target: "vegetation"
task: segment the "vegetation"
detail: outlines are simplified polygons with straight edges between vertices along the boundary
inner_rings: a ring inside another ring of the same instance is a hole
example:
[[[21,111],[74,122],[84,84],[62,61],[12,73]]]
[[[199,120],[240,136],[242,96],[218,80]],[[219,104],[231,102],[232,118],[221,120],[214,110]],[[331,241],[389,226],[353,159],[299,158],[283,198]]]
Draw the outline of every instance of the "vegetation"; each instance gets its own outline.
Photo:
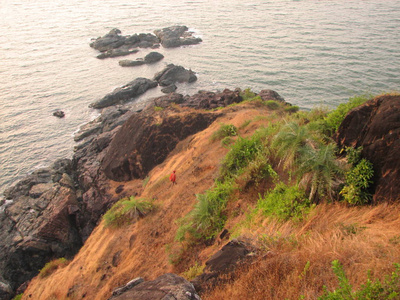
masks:
[[[288,186],[283,183],[278,183],[274,189],[262,197],[259,198],[257,205],[257,210],[262,212],[266,216],[273,216],[280,220],[285,221],[291,219],[295,221],[301,221],[309,213],[312,206],[311,201],[308,200],[303,190],[300,189],[296,186]]]
[[[22,299],[23,293],[17,295],[11,300],[21,300]]]
[[[238,134],[238,130],[237,127],[231,124],[221,124],[220,128],[215,132],[213,134],[211,138],[212,141],[219,140],[220,140],[226,137],[236,136]]]
[[[205,266],[197,263],[197,261],[194,266],[191,267],[186,271],[181,274],[185,279],[189,281],[194,279],[196,277],[202,274]]]
[[[151,202],[138,198],[137,200],[134,196],[130,196],[132,197],[122,199],[115,203],[103,216],[104,222],[105,227],[110,227],[117,228],[127,224],[131,223],[139,217],[143,217],[152,210],[154,206]]]
[[[227,179],[225,182],[216,181],[213,188],[209,189],[205,193],[196,195],[197,201],[193,210],[187,215],[179,220],[178,223],[180,226],[177,231],[175,240],[182,241],[186,240],[191,241],[205,240],[213,238],[223,227],[225,223],[226,217],[223,213],[229,198],[233,190],[232,181]]]
[[[41,269],[39,273],[39,277],[44,278],[48,276],[54,272],[56,270],[61,267],[63,267],[69,264],[69,262],[67,259],[63,258],[58,258],[58,259],[51,261],[45,264],[45,266]]]
[[[373,300],[374,299],[378,300],[391,299],[399,299],[400,295],[400,264],[394,264],[395,270],[391,275],[387,275],[383,281],[377,280],[373,281],[369,272],[368,278],[365,284],[363,284],[359,290],[355,291],[347,278],[342,266],[338,260],[332,261],[332,268],[339,282],[339,288],[333,291],[329,292],[326,287],[323,295],[317,299],[324,300],[367,299]]]
[[[154,111],[158,112],[156,111],[162,111],[164,108],[163,107],[155,106],[154,107]]]

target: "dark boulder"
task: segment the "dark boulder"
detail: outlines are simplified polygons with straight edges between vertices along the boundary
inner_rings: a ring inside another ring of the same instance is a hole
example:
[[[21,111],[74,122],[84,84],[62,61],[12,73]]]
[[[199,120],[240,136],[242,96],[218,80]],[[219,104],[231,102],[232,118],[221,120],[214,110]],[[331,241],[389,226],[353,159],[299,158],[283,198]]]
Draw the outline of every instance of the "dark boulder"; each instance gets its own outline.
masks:
[[[224,281],[218,277],[224,274],[226,279],[236,268],[244,263],[250,262],[254,255],[255,248],[248,243],[234,239],[232,240],[224,246],[217,252],[206,262],[206,266],[203,273],[195,278],[192,282],[197,291],[199,292],[223,282]]]
[[[188,31],[188,27],[184,26],[173,26],[154,31],[155,35],[161,40],[161,44],[166,48],[180,47],[186,45],[193,45],[202,42],[202,38],[197,38],[193,36],[193,33]]]
[[[165,300],[169,299],[180,300],[202,300],[196,292],[192,284],[183,278],[174,274],[168,273],[163,275],[152,281],[148,281],[140,283],[136,285],[132,288],[125,291],[119,295],[114,296],[109,299],[118,300],[138,299],[145,300]]]
[[[105,51],[113,49],[118,48],[123,45],[124,45],[126,38],[120,35],[121,31],[118,29],[114,28],[108,33],[102,37],[100,37],[93,41],[89,46],[101,52],[105,52]]]
[[[99,59],[111,58],[115,57],[126,56],[132,54],[134,54],[138,52],[138,50],[134,49],[132,50],[128,48],[124,47],[125,48],[120,47],[122,48],[115,49],[111,49],[104,52],[103,52],[96,57]]]
[[[168,86],[161,89],[162,92],[166,94],[172,93],[176,91],[177,90],[177,86],[174,84],[172,84]]]
[[[58,110],[54,112],[53,111],[53,116],[60,118],[64,118],[65,117],[65,113],[63,111],[59,110]]]
[[[177,66],[173,64],[169,64],[163,70],[159,72],[155,75],[153,80],[157,81],[158,82],[160,86],[168,86],[178,82],[180,83],[185,82],[191,83],[197,80],[197,78],[195,74],[192,70],[188,70],[181,66]]]
[[[123,86],[116,89],[112,92],[108,94],[101,99],[91,104],[90,107],[95,108],[102,108],[113,105],[125,103],[132,100],[136,97],[142,94],[148,90],[157,86],[157,82],[149,79],[143,78],[137,78],[129,83]]]
[[[165,57],[160,53],[156,52],[152,51],[154,52],[151,52],[145,56],[144,61],[148,64],[154,63],[159,61],[163,59]]]
[[[127,67],[138,66],[145,64],[145,61],[141,60],[143,59],[138,59],[136,60],[123,60],[119,61],[119,65],[123,67]]]
[[[239,103],[244,99],[240,95],[240,89],[235,89],[237,90],[233,91],[226,89],[222,92],[217,93],[205,91],[200,91],[196,94],[186,98],[182,106],[186,106],[196,108],[207,109],[211,109],[219,107],[225,107],[234,103]]]
[[[167,108],[168,107],[173,103],[175,104],[179,104],[183,103],[184,99],[183,95],[182,94],[174,93],[169,93],[169,94],[151,99],[150,98],[149,103],[146,107],[145,110],[147,110],[151,109],[156,106],[157,107]]]
[[[205,129],[219,116],[217,114],[207,113],[171,113],[172,110],[165,109],[161,111],[155,112],[150,110],[137,114],[132,115],[124,124],[113,139],[102,162],[102,168],[108,178],[117,181],[126,181],[136,178],[144,178],[153,167],[163,162],[169,153],[174,149],[178,142],[193,134]]]
[[[263,101],[271,100],[275,100],[283,102],[285,102],[284,98],[279,95],[276,91],[268,89],[263,89],[265,90],[261,90],[258,95],[260,96]]]
[[[400,201],[400,135],[400,96],[383,95],[375,98],[356,108],[350,111],[345,118],[339,128],[335,136],[337,142],[339,147],[349,146],[356,147],[363,147],[362,156],[372,162],[374,166],[374,184],[375,192],[373,198],[375,202],[382,201]]]

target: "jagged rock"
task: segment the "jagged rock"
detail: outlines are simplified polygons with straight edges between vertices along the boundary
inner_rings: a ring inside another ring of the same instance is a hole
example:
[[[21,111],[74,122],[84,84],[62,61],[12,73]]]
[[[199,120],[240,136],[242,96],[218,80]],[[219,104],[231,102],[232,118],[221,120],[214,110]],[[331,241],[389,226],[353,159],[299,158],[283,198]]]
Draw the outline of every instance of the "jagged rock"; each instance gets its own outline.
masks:
[[[151,64],[159,61],[163,59],[164,57],[163,55],[157,52],[151,52],[145,56],[144,60],[147,64]]]
[[[121,87],[116,89],[101,99],[91,104],[90,107],[95,108],[102,108],[113,105],[127,102],[142,94],[148,90],[157,86],[157,82],[149,79],[143,78],[137,78],[129,83]]]
[[[183,278],[174,274],[168,273],[163,275],[152,281],[143,282],[139,284],[119,295],[109,299],[117,300],[130,299],[153,300],[165,300],[169,299],[180,300],[201,300],[200,296],[196,292],[192,284]]]
[[[65,113],[63,111],[59,110],[58,110],[54,112],[53,111],[53,116],[55,116],[59,118],[63,118],[65,117]]]
[[[133,49],[135,50],[132,50],[128,48],[124,47],[126,48],[111,49],[104,52],[98,55],[97,58],[100,59],[110,58],[122,56],[126,56],[128,55],[137,53],[140,50]]]
[[[149,104],[145,107],[145,110],[153,109],[155,107],[153,106],[165,108],[169,107],[172,103],[179,104],[183,103],[184,99],[183,95],[182,94],[174,93],[168,93],[170,94],[154,98],[149,100]]]
[[[73,254],[83,245],[69,208],[72,205],[78,205],[74,187],[61,186],[60,182],[67,177],[71,178],[75,176],[72,170],[71,161],[66,159],[56,161],[51,167],[36,171],[6,191],[7,198],[12,200],[0,213],[0,222],[2,230],[0,232],[0,277],[10,284],[11,289],[14,290],[24,282],[31,279],[50,259]]]
[[[219,107],[225,107],[231,104],[240,102],[244,99],[240,95],[240,89],[236,89],[235,91],[232,91],[226,88],[223,92],[217,93],[205,91],[200,91],[196,94],[189,97],[185,99],[185,102],[181,105],[196,108],[207,109],[211,109]]]
[[[400,96],[384,95],[371,100],[349,112],[341,124],[335,136],[337,142],[339,147],[349,146],[356,147],[363,146],[362,156],[372,162],[374,166],[374,184],[375,192],[373,198],[374,202],[381,201],[400,201],[400,162],[399,158],[400,148]]]
[[[123,286],[116,289],[112,292],[112,296],[107,300],[116,299],[114,298],[124,293],[133,288],[144,281],[145,280],[141,277],[136,277],[138,278],[133,279]]]
[[[168,86],[177,82],[186,82],[190,83],[196,81],[197,79],[196,75],[195,74],[192,70],[188,70],[181,66],[176,66],[173,64],[169,64],[164,69],[155,75],[153,80],[157,81],[158,82],[160,86]]]
[[[269,89],[263,89],[265,90],[261,90],[258,95],[262,98],[261,99],[265,101],[270,100],[275,100],[283,102],[285,102],[284,98],[280,96],[277,92]]]
[[[168,94],[168,93],[172,93],[176,91],[177,87],[175,84],[172,84],[166,87],[161,89],[162,92]]]
[[[169,114],[169,110],[164,109],[163,111],[159,112],[159,116],[149,111],[132,115],[130,119],[125,122],[112,141],[102,162],[102,168],[108,178],[117,181],[126,181],[135,178],[144,178],[153,167],[163,162],[169,153],[174,149],[178,142],[190,135],[207,128],[218,116],[217,114],[203,113]]]
[[[112,29],[109,33],[102,37],[100,37],[93,41],[89,46],[103,53],[98,56],[98,58],[103,58],[120,56],[138,52],[138,50],[131,50],[132,48],[139,47],[143,48],[154,47],[159,43],[159,39],[155,35],[142,33],[143,34],[135,34],[131,36],[121,36],[121,31],[118,29]]]
[[[185,45],[193,45],[202,42],[201,38],[197,38],[193,37],[193,33],[188,31],[188,27],[184,26],[173,26],[154,31],[155,35],[161,40],[162,47],[168,48],[177,47]]]
[[[195,278],[192,282],[197,291],[202,291],[209,287],[211,287],[222,281],[217,278],[221,275],[226,275],[233,272],[237,267],[243,263],[249,262],[253,256],[249,255],[256,249],[252,245],[236,239],[233,239],[228,243],[220,250],[216,253],[206,262],[206,266],[203,273]]]

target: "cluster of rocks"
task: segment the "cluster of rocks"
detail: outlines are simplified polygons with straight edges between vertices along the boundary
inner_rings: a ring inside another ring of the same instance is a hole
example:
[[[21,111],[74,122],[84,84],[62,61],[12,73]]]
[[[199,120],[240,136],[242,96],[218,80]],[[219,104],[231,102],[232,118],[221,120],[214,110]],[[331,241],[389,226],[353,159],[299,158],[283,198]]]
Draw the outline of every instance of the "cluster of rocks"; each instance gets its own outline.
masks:
[[[203,41],[199,38],[193,37],[193,33],[188,31],[188,27],[184,26],[172,26],[159,30],[155,30],[155,35],[150,33],[144,33],[125,36],[122,36],[120,30],[115,28],[105,35],[94,40],[90,45],[93,48],[101,52],[97,57],[100,59],[111,57],[123,56],[138,52],[138,50],[133,48],[158,48],[161,42],[164,48],[179,47],[185,45],[195,45]]]

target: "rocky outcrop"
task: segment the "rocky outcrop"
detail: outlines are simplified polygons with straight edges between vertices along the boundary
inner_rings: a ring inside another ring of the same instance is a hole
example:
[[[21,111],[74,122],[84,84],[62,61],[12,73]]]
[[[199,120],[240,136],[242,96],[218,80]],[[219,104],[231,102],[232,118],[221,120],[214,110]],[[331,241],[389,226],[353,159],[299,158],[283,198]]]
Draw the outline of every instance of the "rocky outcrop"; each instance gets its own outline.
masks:
[[[173,26],[165,28],[159,30],[155,30],[154,32],[157,37],[161,40],[162,47],[169,48],[178,47],[186,45],[193,45],[202,42],[201,38],[197,38],[193,36],[193,33],[188,31],[188,27],[184,26]]]
[[[109,299],[117,300],[130,299],[153,300],[164,300],[168,299],[181,300],[201,300],[200,296],[196,292],[192,284],[183,278],[174,274],[168,273],[163,275],[152,281],[142,282],[129,289],[118,295],[113,296]]]
[[[219,107],[225,107],[231,104],[240,102],[244,99],[240,95],[241,90],[239,89],[232,91],[228,89],[223,90],[225,91],[219,93],[204,91],[200,91],[196,94],[186,98],[184,103],[181,105],[188,107],[206,109],[213,109]]]
[[[178,82],[180,83],[185,82],[191,83],[197,80],[197,78],[195,74],[192,70],[188,70],[181,66],[177,66],[173,64],[169,64],[161,71],[156,74],[153,79],[154,80],[158,82],[160,86],[168,86]]]
[[[265,101],[270,100],[274,100],[278,101],[285,102],[284,98],[279,95],[276,91],[268,89],[263,89],[265,90],[261,90],[258,94],[264,102]]]
[[[373,198],[375,202],[380,201],[400,201],[400,162],[399,158],[400,148],[400,96],[396,96],[384,95],[371,100],[349,112],[341,124],[335,137],[339,147],[349,146],[356,147],[363,147],[362,156],[373,163],[375,175],[374,182],[375,192]]]
[[[207,128],[219,115],[210,113],[190,112],[192,113],[173,113],[172,110],[166,109],[156,113],[152,113],[149,111],[144,111],[140,114],[133,114],[124,124],[113,139],[102,162],[102,168],[108,178],[117,181],[126,181],[136,178],[144,178],[153,167],[163,162],[169,153],[174,149],[178,142],[184,139],[188,136]]]
[[[136,97],[142,94],[148,90],[157,86],[157,82],[149,79],[143,78],[136,78],[136,79],[125,85],[116,89],[112,92],[108,94],[101,99],[91,104],[90,107],[100,109],[98,108],[102,108],[117,104],[122,104],[132,100]]]
[[[135,60],[125,60],[119,61],[119,65],[123,67],[139,66],[140,65],[147,64],[151,64],[159,61],[165,57],[161,54],[157,52],[151,52],[145,56],[144,59],[140,58],[139,58]]]
[[[156,47],[159,43],[159,39],[155,35],[142,33],[143,34],[137,34],[125,36],[120,35],[121,31],[115,28],[110,31],[109,33],[102,37],[95,39],[89,46],[101,52],[103,52],[97,57],[101,59],[109,57],[113,57],[131,54],[131,53],[135,53],[139,50],[130,50],[137,47],[144,48],[152,48]]]
[[[4,194],[9,203],[5,208],[3,205],[0,215],[1,228],[0,235],[0,268],[1,272],[0,277],[4,279],[14,291],[21,284],[35,276],[47,261],[53,258],[73,256],[82,244],[76,222],[76,216],[80,209],[76,192],[76,186],[74,180],[75,175],[72,169],[71,160],[65,159],[56,162],[49,168],[37,170],[14,186],[6,190]]]
[[[249,263],[254,256],[255,247],[246,242],[233,239],[224,246],[207,261],[203,274],[196,277],[192,282],[197,291],[200,292],[217,284],[223,282],[223,280],[218,278],[220,275],[224,275],[226,279],[236,268],[244,263]]]

